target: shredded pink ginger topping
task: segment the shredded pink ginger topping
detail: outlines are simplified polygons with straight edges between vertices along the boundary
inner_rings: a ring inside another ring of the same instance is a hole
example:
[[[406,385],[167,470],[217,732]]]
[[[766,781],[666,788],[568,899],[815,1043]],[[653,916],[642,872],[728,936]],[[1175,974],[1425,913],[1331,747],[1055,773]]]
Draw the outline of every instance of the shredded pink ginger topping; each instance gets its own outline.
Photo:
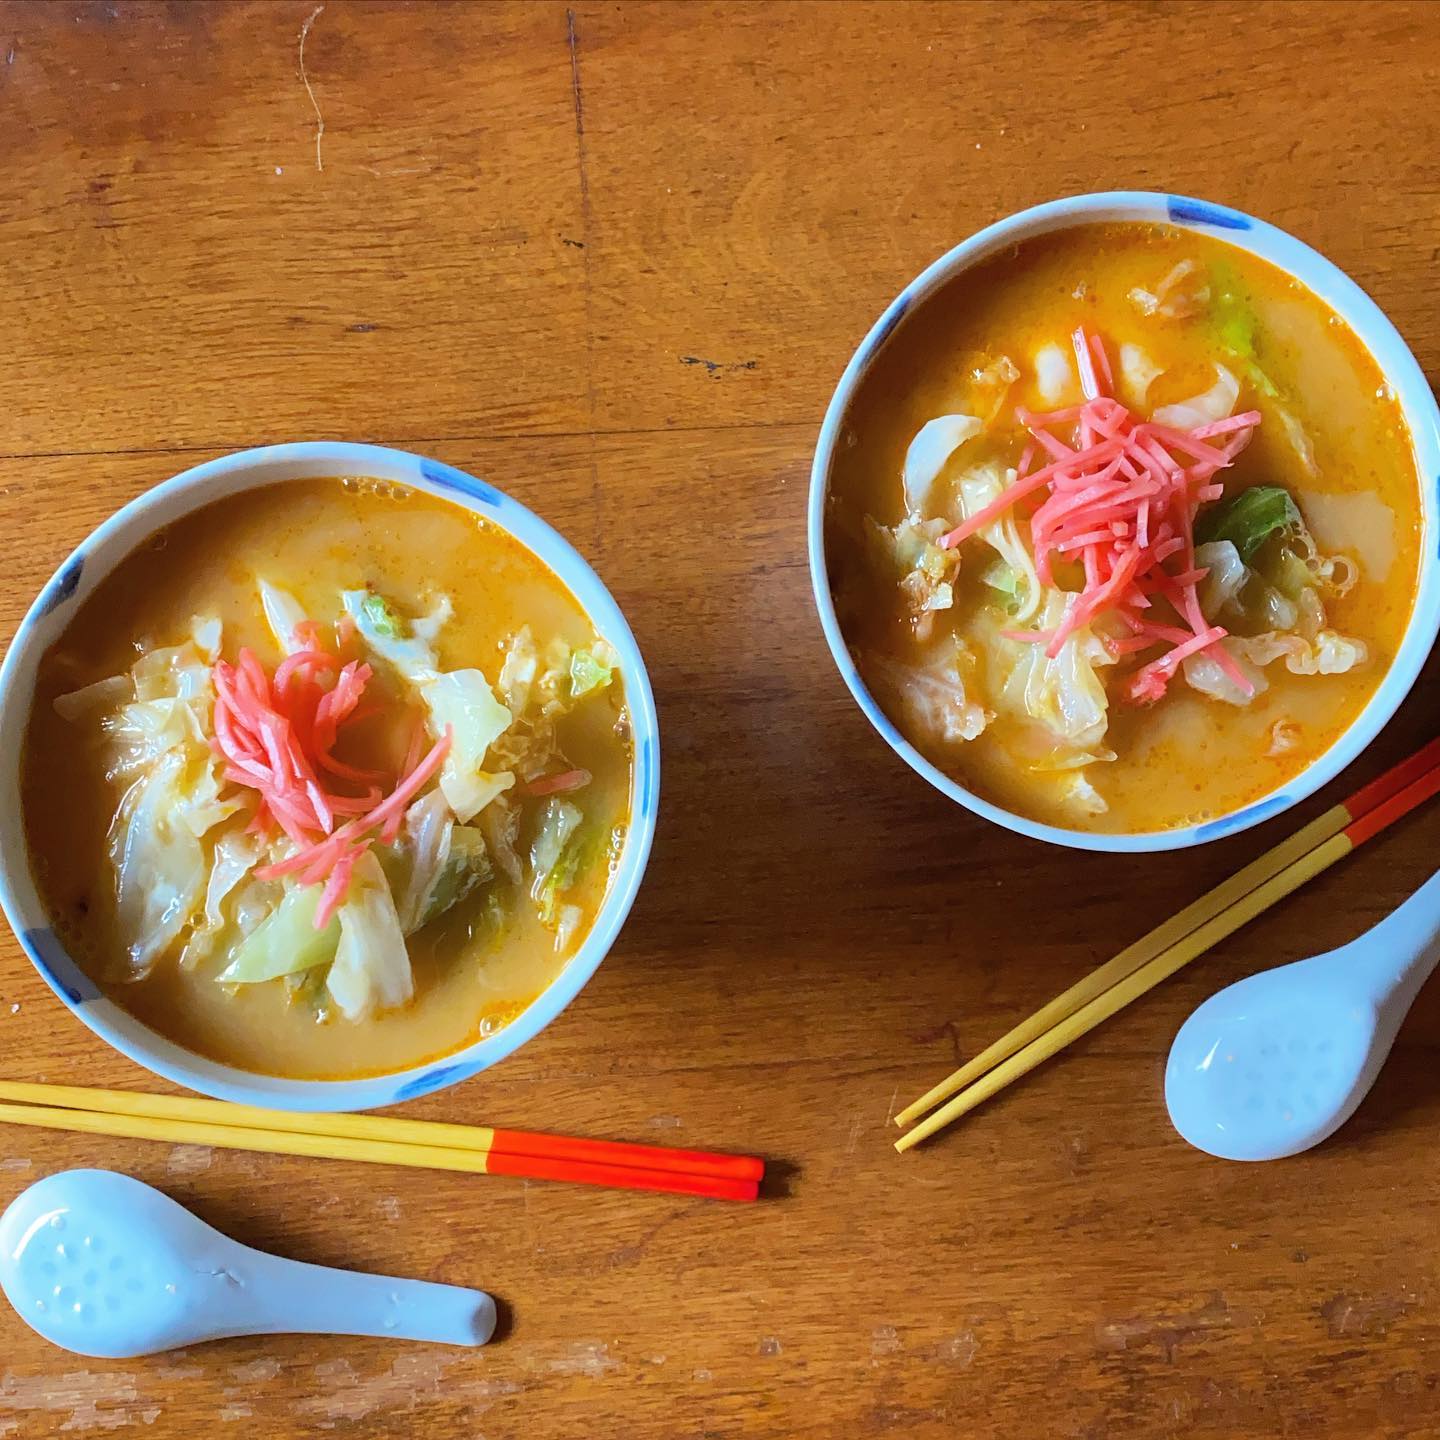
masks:
[[[1160,699],[1184,658],[1206,650],[1248,695],[1254,689],[1221,642],[1228,631],[1205,621],[1196,590],[1209,571],[1195,566],[1193,527],[1200,504],[1220,498],[1224,487],[1213,478],[1245,448],[1262,416],[1254,410],[1185,430],[1138,419],[1114,396],[1110,363],[1101,339],[1079,328],[1073,338],[1085,403],[1042,415],[1019,409],[1016,415],[1032,437],[1023,450],[1014,485],[943,538],[941,544],[949,549],[988,525],[1026,496],[1044,496],[1028,520],[1037,572],[1042,582],[1053,586],[1053,562],[1057,556],[1083,565],[1084,584],[1052,631],[1006,631],[1012,638],[1041,644],[1052,659],[1074,631],[1104,615],[1113,616],[1125,634],[1105,641],[1117,657],[1165,645],[1167,651],[1135,671],[1126,688],[1133,701],[1149,703]],[[1149,614],[1158,598],[1169,602],[1176,624]],[[1061,426],[1073,426],[1073,444],[1051,432]],[[1041,452],[1049,461],[1037,470],[1030,467]]]
[[[235,666],[219,659],[211,671],[215,691],[213,748],[226,760],[225,779],[259,792],[258,809],[249,829],[262,832],[282,831],[298,848],[290,857],[254,871],[260,880],[294,874],[305,885],[325,885],[314,926],[323,930],[344,898],[354,866],[378,835],[388,842],[397,835],[407,805],[438,771],[451,745],[450,730],[421,759],[421,725],[393,790],[382,799],[381,772],[360,769],[338,760],[333,753],[342,724],[362,714],[356,707],[373,672],[367,664],[342,662],[324,649],[316,626],[306,626],[305,648],[283,659],[271,676],[250,649],[242,649]]]

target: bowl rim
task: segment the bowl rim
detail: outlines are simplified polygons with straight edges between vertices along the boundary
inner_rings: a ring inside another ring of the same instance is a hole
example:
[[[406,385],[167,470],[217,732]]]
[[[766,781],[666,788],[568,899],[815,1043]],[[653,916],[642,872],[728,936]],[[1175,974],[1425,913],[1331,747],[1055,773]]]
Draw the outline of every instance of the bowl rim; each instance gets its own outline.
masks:
[[[492,485],[438,460],[390,447],[338,441],[303,441],[235,451],[197,464],[152,487],[112,514],[79,543],[40,591],[20,622],[0,668],[0,781],[11,801],[0,824],[0,907],[25,952],[52,990],[92,1031],[128,1058],[166,1079],[214,1098],[275,1109],[303,1111],[351,1111],[383,1106],[437,1091],[485,1070],[522,1046],[559,1015],[586,984],[609,951],[631,909],[649,859],[658,817],[660,769],[658,718],[648,671],[629,624],[600,577],[569,542],[537,514]],[[293,1079],[253,1072],[201,1056],[151,1029],[106,996],[67,953],[55,933],[32,876],[20,807],[20,761],[39,657],[68,624],[68,609],[160,527],[227,495],[286,481],[351,474],[372,476],[431,494],[483,516],[523,545],[565,585],[597,630],[617,650],[632,724],[632,777],[625,846],[605,899],[582,944],[551,983],[515,1019],[495,1033],[457,1050],[386,1074],[341,1080]]]
[[[1416,359],[1389,318],[1352,278],[1312,247],[1274,225],[1227,206],[1167,192],[1105,191],[1069,196],[1023,209],[982,228],[937,258],[901,290],[872,325],[846,365],[827,406],[812,461],[807,511],[807,540],[813,597],[828,647],[847,689],[871,724],[894,752],[940,793],[983,818],[1027,837],[1075,849],[1120,853],[1142,853],[1186,848],[1238,833],[1286,811],[1330,781],[1371,743],[1410,691],[1440,631],[1440,559],[1434,541],[1440,521],[1436,490],[1440,469],[1440,407]],[[1071,829],[1029,819],[984,798],[956,782],[906,740],[865,686],[839,626],[829,582],[823,537],[829,473],[846,411],[860,381],[908,311],[959,273],[1006,246],[1053,231],[1108,221],[1160,223],[1215,236],[1264,260],[1294,278],[1338,313],[1368,350],[1399,402],[1411,436],[1422,510],[1421,558],[1414,603],[1399,649],[1372,696],[1348,728],[1303,771],[1248,805],[1203,823],[1166,830],[1111,834]]]

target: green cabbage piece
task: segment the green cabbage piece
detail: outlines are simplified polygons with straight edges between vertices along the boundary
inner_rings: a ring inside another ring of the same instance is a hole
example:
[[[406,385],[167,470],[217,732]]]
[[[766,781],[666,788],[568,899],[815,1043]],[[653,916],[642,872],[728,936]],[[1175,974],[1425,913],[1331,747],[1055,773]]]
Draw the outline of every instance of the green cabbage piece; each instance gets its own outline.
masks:
[[[1297,506],[1288,491],[1278,486],[1255,486],[1232,497],[1220,501],[1202,515],[1196,527],[1195,538],[1200,544],[1227,540],[1234,545],[1242,560],[1248,564],[1267,541],[1277,534],[1296,531],[1304,526]]]
[[[497,701],[484,674],[478,669],[464,669],[436,675],[421,686],[421,694],[429,712],[430,729],[438,737],[450,728],[451,746],[440,771],[439,786],[457,819],[464,824],[515,783],[512,772],[489,773],[484,767],[488,748],[511,726],[511,712]]]
[[[609,685],[613,672],[613,666],[604,652],[610,649],[602,644],[592,649],[576,649],[571,655],[569,668],[571,696],[577,699],[593,691]]]
[[[216,978],[220,984],[261,983],[331,962],[335,957],[341,934],[340,921],[334,916],[324,930],[317,930],[314,923],[322,895],[322,886],[296,886],[286,891],[279,904],[237,949],[231,962]]]
[[[430,615],[406,624],[391,601],[370,590],[342,591],[342,603],[369,649],[390,665],[409,683],[419,686],[438,674],[438,663],[433,642],[438,631],[452,611],[448,597],[442,597]]]
[[[1013,593],[1014,603],[1013,612],[1018,620],[1028,621],[1041,606],[1043,591],[1029,550],[1019,533],[1015,516],[1012,510],[984,527],[976,536],[989,545],[1017,577],[1017,588]],[[974,466],[960,477],[958,487],[963,513],[967,519],[995,501],[1014,480],[1015,471],[1003,471],[995,463]]]
[[[570,840],[581,824],[582,815],[579,809],[568,801],[552,797],[546,804],[530,849],[531,879],[531,896],[539,902],[561,863]]]
[[[1255,355],[1256,316],[1235,269],[1222,261],[1213,261],[1208,265],[1210,284],[1210,315],[1217,337],[1229,352],[1238,358],[1253,359]]]
[[[433,641],[452,611],[448,597],[442,597],[429,615],[407,622],[389,600],[369,590],[343,592],[342,601],[368,647],[415,687],[428,712],[428,728],[437,740],[449,727],[453,739],[439,776],[439,787],[456,818],[464,824],[514,783],[514,775],[498,768],[493,774],[484,767],[488,750],[511,725],[512,711],[498,702],[484,673],[476,668],[440,672]]]
[[[419,917],[419,926],[427,925],[467,898],[481,885],[494,877],[484,837],[478,829],[456,825],[451,832],[449,852],[430,888]]]
[[[560,903],[562,898],[590,868],[597,855],[597,837],[587,836],[582,829],[577,829],[566,843],[557,862],[545,878],[538,897],[538,913],[543,923],[552,927],[559,925],[566,907]]]
[[[370,592],[361,603],[361,607],[375,633],[387,639],[398,640],[406,638],[406,626],[390,604],[384,597]]]

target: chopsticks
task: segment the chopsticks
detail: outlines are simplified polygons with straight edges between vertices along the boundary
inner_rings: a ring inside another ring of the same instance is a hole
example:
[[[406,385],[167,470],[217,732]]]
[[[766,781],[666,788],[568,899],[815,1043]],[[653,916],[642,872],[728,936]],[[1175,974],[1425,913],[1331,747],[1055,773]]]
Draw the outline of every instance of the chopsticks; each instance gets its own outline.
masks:
[[[531,1132],[366,1115],[280,1112],[204,1099],[0,1080],[0,1122],[51,1129],[272,1153],[579,1183],[743,1201],[756,1200],[764,1162],[754,1157],[557,1136]]]
[[[1440,790],[1440,739],[1436,739],[1221,883],[1057,997],[894,1117],[903,1127],[949,1097],[955,1096],[899,1139],[894,1148],[903,1152],[957,1119],[1120,1010]]]

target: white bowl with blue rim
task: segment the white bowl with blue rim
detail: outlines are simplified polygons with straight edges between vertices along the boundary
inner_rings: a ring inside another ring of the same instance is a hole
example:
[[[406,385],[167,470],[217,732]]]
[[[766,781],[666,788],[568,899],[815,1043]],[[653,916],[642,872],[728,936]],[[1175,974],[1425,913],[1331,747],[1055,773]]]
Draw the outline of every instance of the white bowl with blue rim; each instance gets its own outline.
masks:
[[[310,442],[251,449],[222,457],[187,470],[137,498],[94,531],[62,565],[27,612],[0,667],[0,778],[11,801],[0,815],[0,905],[27,954],[58,997],[96,1033],[128,1057],[166,1079],[219,1099],[288,1110],[347,1111],[384,1106],[441,1089],[483,1071],[531,1039],[566,1007],[591,977],[615,941],[640,885],[655,831],[659,792],[658,724],[649,678],[635,639],[617,604],[591,567],[564,538],[532,512],[491,485],[444,464],[406,452],[361,444]],[[366,475],[432,494],[472,510],[520,541],[559,577],[618,655],[632,724],[634,764],[626,840],[608,894],[584,942],[551,984],[515,1019],[492,1035],[437,1061],[382,1076],[340,1081],[288,1079],[253,1073],[200,1056],[158,1034],[104,995],[58,939],[32,877],[18,797],[21,756],[40,658],[64,630],[75,607],[118,563],[163,527],[208,503],[237,492],[288,480],[345,475]]]
[[[980,816],[1032,838],[1081,849],[1120,852],[1142,852],[1184,848],[1240,832],[1285,811],[1327,783],[1367,747],[1405,698],[1440,633],[1440,494],[1440,407],[1411,351],[1383,312],[1355,282],[1311,247],[1270,224],[1223,205],[1162,193],[1117,191],[1076,196],[1027,209],[984,228],[938,259],[903,289],[874,324],[844,370],[826,411],[812,465],[808,513],[808,540],[812,583],[821,623],[837,667],[860,708],[891,749],[941,793]],[[837,620],[826,563],[824,525],[830,471],[847,409],[861,380],[907,312],[923,304],[958,273],[1023,240],[1080,224],[1125,221],[1165,224],[1218,237],[1265,260],[1298,280],[1341,316],[1367,348],[1397,396],[1410,432],[1420,484],[1424,531],[1415,604],[1399,652],[1372,698],[1341,737],[1305,769],[1272,793],[1234,812],[1194,826],[1139,833],[1107,834],[1068,829],[1031,820],[984,799],[944,773],[906,740],[865,686]]]

